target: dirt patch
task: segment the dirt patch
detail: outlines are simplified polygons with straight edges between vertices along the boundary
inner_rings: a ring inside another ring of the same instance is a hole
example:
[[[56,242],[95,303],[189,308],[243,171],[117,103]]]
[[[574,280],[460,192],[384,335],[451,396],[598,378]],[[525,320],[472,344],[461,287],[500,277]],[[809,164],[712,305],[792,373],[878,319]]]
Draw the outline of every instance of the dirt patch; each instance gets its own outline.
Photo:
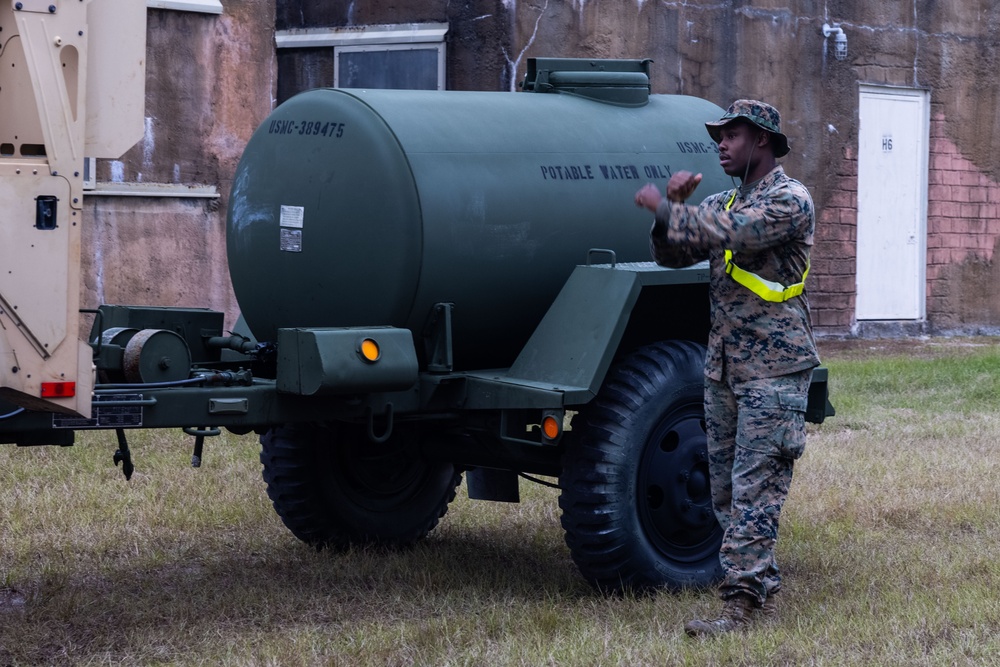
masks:
[[[23,613],[26,601],[24,595],[17,591],[11,588],[0,588],[0,613]]]
[[[991,347],[1000,347],[1000,337],[978,336],[957,336],[951,337],[882,338],[876,339],[848,338],[822,338],[817,341],[821,359],[861,359],[881,357],[904,356],[918,358],[936,358],[944,356],[951,356],[965,352],[973,353]]]

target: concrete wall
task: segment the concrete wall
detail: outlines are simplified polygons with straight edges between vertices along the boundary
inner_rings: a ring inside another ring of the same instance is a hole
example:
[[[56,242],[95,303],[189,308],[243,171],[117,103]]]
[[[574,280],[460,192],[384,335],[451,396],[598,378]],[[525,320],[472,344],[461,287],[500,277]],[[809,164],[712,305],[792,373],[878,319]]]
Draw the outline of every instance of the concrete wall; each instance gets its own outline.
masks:
[[[226,312],[231,325],[238,311],[229,281],[225,242],[226,209],[232,177],[246,142],[271,109],[275,80],[273,37],[274,0],[225,0],[223,15],[149,9],[147,35],[146,136],[119,161],[99,160],[97,178],[105,183],[119,180],[131,185],[213,186],[219,195],[218,199],[86,195],[85,199],[83,308],[93,308],[100,303],[208,307]]]
[[[127,200],[92,202],[95,282],[88,286],[85,304],[93,304],[100,293],[113,300],[183,305],[210,305],[233,313],[235,306],[227,289],[222,234],[229,181],[242,146],[268,110],[276,91],[272,29],[435,21],[448,23],[448,88],[512,90],[523,77],[527,58],[534,56],[653,58],[653,92],[697,95],[723,106],[740,97],[764,98],[779,107],[794,150],[783,162],[787,171],[811,188],[818,210],[817,242],[809,284],[815,326],[822,332],[845,333],[854,330],[859,84],[902,86],[930,90],[931,126],[927,255],[927,320],[919,329],[974,331],[1000,327],[1000,291],[991,288],[1000,271],[993,254],[1000,237],[1000,150],[999,78],[1000,6],[993,0],[872,2],[864,0],[510,0],[225,0],[223,17],[150,11],[149,110],[154,135],[125,158],[127,178],[216,185],[222,196],[218,207],[204,202],[147,202],[137,209]],[[848,58],[837,61],[820,27],[839,22],[848,36]],[[285,78],[324,66],[321,60],[303,54],[281,60]],[[144,274],[142,261],[108,264],[112,256],[152,257],[163,269]]]

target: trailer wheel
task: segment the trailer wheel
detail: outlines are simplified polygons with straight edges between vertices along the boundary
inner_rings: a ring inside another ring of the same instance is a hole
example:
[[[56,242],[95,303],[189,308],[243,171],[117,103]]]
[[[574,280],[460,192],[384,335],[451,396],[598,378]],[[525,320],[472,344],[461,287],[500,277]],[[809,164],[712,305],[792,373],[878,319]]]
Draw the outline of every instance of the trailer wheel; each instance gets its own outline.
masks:
[[[712,510],[704,423],[703,386],[704,346],[688,342],[664,342],[642,347],[612,368],[598,395],[575,419],[561,474],[561,520],[572,557],[585,578],[598,589],[609,592],[709,586],[718,581],[722,574],[718,556],[723,533]]]
[[[412,544],[427,535],[445,513],[461,480],[461,474],[453,464],[427,461],[420,453],[418,431],[397,426],[395,434],[385,443],[370,442],[360,428],[349,425],[296,424],[273,428],[261,437],[263,473],[268,495],[278,515],[296,537],[318,548],[329,546],[340,548],[357,544],[375,544],[396,547]]]

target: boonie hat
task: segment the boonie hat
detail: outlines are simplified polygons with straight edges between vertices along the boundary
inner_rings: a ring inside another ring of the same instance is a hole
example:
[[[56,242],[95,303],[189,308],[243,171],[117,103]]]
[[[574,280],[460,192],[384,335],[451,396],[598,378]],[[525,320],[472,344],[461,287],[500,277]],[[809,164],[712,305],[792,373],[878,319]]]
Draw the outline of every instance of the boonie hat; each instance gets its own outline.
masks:
[[[782,157],[789,152],[789,145],[787,137],[780,130],[780,115],[776,108],[766,103],[755,100],[741,99],[732,103],[725,114],[717,122],[707,122],[706,127],[712,139],[718,144],[721,139],[721,128],[739,118],[744,118],[760,128],[772,134],[774,142],[774,152],[776,157]]]

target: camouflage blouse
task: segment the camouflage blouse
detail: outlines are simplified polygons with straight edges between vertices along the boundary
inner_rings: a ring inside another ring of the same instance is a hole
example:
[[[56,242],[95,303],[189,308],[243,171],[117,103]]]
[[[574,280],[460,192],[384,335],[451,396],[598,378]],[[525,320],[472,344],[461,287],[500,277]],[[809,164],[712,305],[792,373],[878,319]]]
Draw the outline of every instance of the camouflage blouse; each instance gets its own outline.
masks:
[[[677,269],[706,259],[710,260],[711,327],[705,373],[712,379],[740,382],[783,375],[817,366],[819,360],[811,328],[808,300],[805,293],[780,303],[766,301],[732,279],[725,271],[725,249],[733,250],[733,264],[766,279],[788,286],[801,281],[814,239],[815,216],[812,199],[805,186],[785,174],[782,166],[777,166],[746,192],[737,191],[730,210],[725,209],[733,194],[732,190],[709,196],[698,207],[663,200],[658,207],[650,238],[652,256],[658,264]]]

